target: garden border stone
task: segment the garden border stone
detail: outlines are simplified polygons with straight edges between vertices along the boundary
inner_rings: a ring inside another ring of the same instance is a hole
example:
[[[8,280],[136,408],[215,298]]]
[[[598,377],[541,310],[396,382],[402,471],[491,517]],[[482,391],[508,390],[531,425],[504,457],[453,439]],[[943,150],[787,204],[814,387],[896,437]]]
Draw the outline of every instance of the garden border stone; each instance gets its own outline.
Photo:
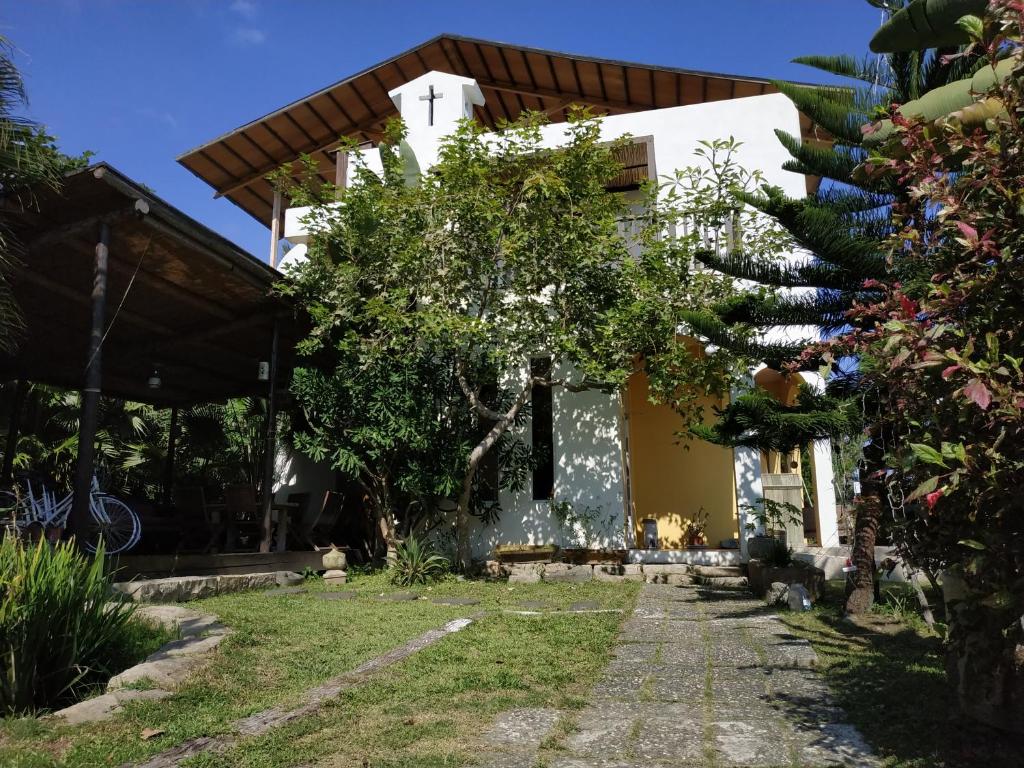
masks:
[[[124,703],[136,700],[159,700],[167,697],[202,664],[208,659],[231,630],[218,622],[216,616],[176,606],[155,605],[139,607],[136,611],[137,616],[179,633],[181,637],[166,643],[142,662],[121,672],[107,682],[106,693],[75,704],[53,713],[50,717],[61,718],[70,724],[80,724],[105,720],[122,710]],[[146,690],[130,689],[125,686],[146,681],[157,686]]]
[[[289,582],[295,574],[287,571],[244,574],[227,574],[212,576],[180,576],[155,579],[143,579],[112,584],[114,590],[136,602],[151,603],[165,603],[184,602],[211,597],[222,594],[282,586],[282,582]]]

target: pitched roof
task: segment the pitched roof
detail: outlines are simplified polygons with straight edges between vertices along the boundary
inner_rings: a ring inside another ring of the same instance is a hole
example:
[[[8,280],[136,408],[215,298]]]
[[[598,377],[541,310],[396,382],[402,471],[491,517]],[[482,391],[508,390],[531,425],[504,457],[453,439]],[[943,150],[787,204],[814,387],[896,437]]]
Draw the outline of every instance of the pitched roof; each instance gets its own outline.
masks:
[[[11,289],[24,317],[24,338],[15,353],[0,353],[0,380],[19,378],[70,388],[81,388],[90,335],[95,249],[101,222],[109,225],[110,241],[107,275],[107,316],[102,365],[104,394],[137,401],[167,405],[217,401],[241,395],[265,396],[267,384],[258,379],[258,363],[270,358],[275,317],[281,339],[278,384],[287,388],[297,330],[288,304],[271,290],[282,274],[194,220],[104,162],[70,173],[59,191],[41,187],[33,190],[31,208],[0,196],[0,208],[16,238],[26,248],[22,266],[10,274]],[[161,373],[163,387],[150,390],[147,380],[155,367]]]
[[[273,190],[265,175],[305,153],[315,157],[323,182],[335,180],[335,158],[332,152],[342,135],[365,141],[378,141],[386,121],[398,113],[387,92],[429,71],[442,71],[475,79],[483,92],[486,105],[476,108],[476,118],[490,128],[529,109],[547,113],[554,122],[564,121],[570,104],[586,104],[605,114],[618,114],[772,93],[776,91],[770,80],[609,60],[443,34],[227,133],[178,157],[179,163],[266,225],[272,217]],[[811,130],[810,120],[802,119],[805,132]]]

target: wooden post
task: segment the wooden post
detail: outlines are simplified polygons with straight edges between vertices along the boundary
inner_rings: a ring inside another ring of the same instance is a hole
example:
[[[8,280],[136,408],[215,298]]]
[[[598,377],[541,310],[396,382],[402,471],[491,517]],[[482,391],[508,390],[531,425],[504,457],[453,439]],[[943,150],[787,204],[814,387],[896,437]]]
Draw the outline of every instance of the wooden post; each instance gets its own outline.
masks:
[[[279,325],[278,319],[274,317],[272,336],[268,393],[266,409],[264,457],[264,469],[262,485],[262,504],[263,518],[262,535],[259,552],[269,552],[271,547],[272,511],[276,440],[276,382],[278,363]]]
[[[4,450],[3,463],[0,469],[0,486],[4,486],[10,483],[13,473],[13,464],[20,432],[21,414],[27,397],[29,386],[26,380],[17,380],[15,385]]]
[[[335,151],[336,165],[335,184],[338,191],[347,187],[348,175],[348,152],[344,150]]]
[[[273,199],[269,263],[272,267],[276,267],[278,247],[282,232],[282,194],[280,190],[275,189]]]
[[[92,311],[87,363],[85,374],[85,386],[81,394],[81,401],[78,450],[72,508],[67,526],[81,548],[89,526],[89,512],[91,484],[94,473],[95,445],[102,380],[102,344],[105,320],[110,233],[110,225],[103,221],[100,225],[99,240],[95,248],[94,279],[91,297]]]
[[[178,434],[178,420],[179,412],[177,406],[173,406],[170,411],[170,420],[167,447],[167,454],[165,460],[163,483],[163,504],[168,507],[172,500],[172,489],[174,477],[176,445]]]

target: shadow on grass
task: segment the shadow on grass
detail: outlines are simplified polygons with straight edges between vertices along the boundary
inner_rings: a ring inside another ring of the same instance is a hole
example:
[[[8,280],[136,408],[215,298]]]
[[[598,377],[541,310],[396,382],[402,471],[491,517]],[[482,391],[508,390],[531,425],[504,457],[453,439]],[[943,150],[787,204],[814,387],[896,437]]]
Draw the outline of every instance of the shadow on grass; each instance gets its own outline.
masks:
[[[826,607],[809,614],[787,616],[786,621],[818,651],[822,670],[837,704],[845,710],[847,720],[855,726],[890,768],[989,766],[1000,768],[1021,765],[1021,743],[995,730],[968,721],[960,715],[944,671],[941,639],[911,626],[873,616],[854,622],[842,619],[836,607]]]

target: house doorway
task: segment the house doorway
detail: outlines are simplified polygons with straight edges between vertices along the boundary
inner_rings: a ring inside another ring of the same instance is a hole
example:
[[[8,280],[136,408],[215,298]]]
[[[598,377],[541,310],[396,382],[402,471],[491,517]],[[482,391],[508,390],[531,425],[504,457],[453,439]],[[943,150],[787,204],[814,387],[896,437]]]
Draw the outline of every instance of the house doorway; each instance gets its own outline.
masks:
[[[651,403],[649,399],[649,379],[644,371],[636,371],[628,382],[625,403],[628,430],[630,493],[637,546],[645,545],[644,520],[654,520],[657,525],[658,546],[662,549],[681,549],[688,545],[684,538],[687,521],[695,518],[702,509],[707,516],[706,541],[709,547],[719,547],[722,540],[738,538],[735,492],[733,454],[731,450],[696,439],[686,441],[678,437],[684,427],[682,419],[667,405]],[[713,406],[720,403],[708,397],[705,407],[708,418],[713,418]]]

